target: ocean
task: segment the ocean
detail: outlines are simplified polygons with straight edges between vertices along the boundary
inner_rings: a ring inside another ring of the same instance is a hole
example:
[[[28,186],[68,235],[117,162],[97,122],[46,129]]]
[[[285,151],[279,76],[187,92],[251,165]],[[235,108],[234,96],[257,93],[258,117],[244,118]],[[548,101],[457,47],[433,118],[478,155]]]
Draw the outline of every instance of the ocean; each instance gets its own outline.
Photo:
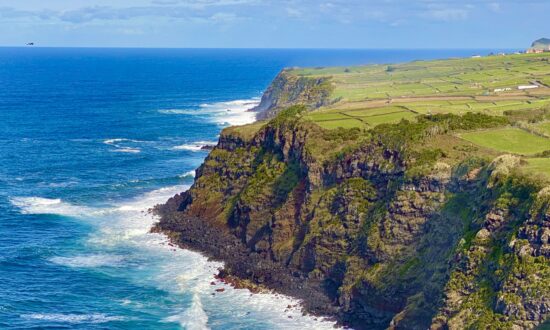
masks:
[[[485,54],[492,50],[293,50],[124,49],[0,48],[0,329],[331,329],[334,323],[312,316],[304,316],[294,299],[274,294],[252,294],[245,290],[237,290],[216,281],[213,276],[223,264],[209,261],[198,253],[176,249],[161,235],[148,233],[155,220],[146,210],[189,187],[193,183],[194,170],[208,154],[200,146],[215,143],[222,128],[254,121],[254,115],[246,110],[258,103],[263,91],[282,68],[293,66],[321,66],[384,63]]]

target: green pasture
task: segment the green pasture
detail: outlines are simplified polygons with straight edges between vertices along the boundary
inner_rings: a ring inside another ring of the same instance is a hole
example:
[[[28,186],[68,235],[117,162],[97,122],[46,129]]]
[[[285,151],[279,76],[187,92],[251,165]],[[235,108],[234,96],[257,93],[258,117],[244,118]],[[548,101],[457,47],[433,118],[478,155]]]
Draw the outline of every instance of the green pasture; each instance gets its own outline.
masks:
[[[521,55],[495,56],[487,56],[480,58],[471,58],[431,61],[419,61],[401,64],[369,65],[364,66],[346,67],[292,69],[293,73],[304,76],[319,77],[330,77],[335,87],[331,97],[348,101],[404,97],[415,97],[431,95],[484,95],[492,93],[495,88],[511,88],[513,92],[517,92],[517,85],[528,84],[532,81],[537,80],[546,83],[550,83],[550,75],[549,54],[525,54]]]
[[[527,164],[523,168],[529,172],[541,173],[549,178],[550,178],[550,158],[529,158],[525,159],[525,160]]]
[[[482,131],[465,133],[460,135],[461,138],[480,146],[496,150],[502,152],[512,153],[522,155],[533,155],[550,149],[550,139],[538,136],[516,128],[506,128],[500,129]]]

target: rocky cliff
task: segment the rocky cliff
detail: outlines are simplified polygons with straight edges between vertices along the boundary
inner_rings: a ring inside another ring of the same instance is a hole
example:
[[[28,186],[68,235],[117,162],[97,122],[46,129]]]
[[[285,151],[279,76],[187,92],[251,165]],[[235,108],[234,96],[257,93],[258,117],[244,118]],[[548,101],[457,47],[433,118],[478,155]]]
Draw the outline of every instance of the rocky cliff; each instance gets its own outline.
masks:
[[[452,154],[432,146],[429,141],[445,139],[455,130],[505,125],[504,119],[482,115],[441,115],[421,117],[418,121],[379,126],[367,132],[356,129],[325,130],[301,118],[304,107],[295,106],[281,112],[269,122],[224,130],[218,144],[198,170],[194,186],[155,209],[162,217],[154,230],[164,232],[182,247],[194,249],[226,263],[222,276],[233,275],[302,299],[307,310],[314,313],[333,316],[342,323],[358,329],[531,329],[543,323],[550,315],[550,191],[514,170],[519,160],[512,156],[502,156],[493,160],[481,156],[455,141]],[[274,109],[288,102],[265,97],[264,106]],[[273,87],[271,93],[278,93],[285,88]]]
[[[274,117],[277,112],[284,109],[297,104],[304,104],[311,108],[317,108],[330,103],[330,94],[333,88],[329,77],[316,78],[304,76],[300,76],[292,74],[292,69],[286,69],[280,72],[262,96],[261,102],[253,111],[258,112],[258,119],[265,119]]]

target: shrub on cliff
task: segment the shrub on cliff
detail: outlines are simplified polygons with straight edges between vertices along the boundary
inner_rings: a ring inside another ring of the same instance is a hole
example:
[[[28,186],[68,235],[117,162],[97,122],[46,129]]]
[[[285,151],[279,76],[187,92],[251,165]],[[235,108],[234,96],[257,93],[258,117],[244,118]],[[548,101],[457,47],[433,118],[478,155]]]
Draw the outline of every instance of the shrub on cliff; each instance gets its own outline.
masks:
[[[308,109],[303,105],[296,105],[285,109],[279,112],[269,123],[269,125],[276,127],[286,124],[295,124],[300,118],[303,112],[304,112]]]
[[[470,112],[462,116],[451,114],[426,115],[417,117],[416,122],[412,122],[407,120],[403,120],[396,124],[382,124],[372,129],[373,134],[380,142],[397,150],[401,150],[411,143],[419,141],[427,137],[446,133],[458,130],[471,130],[491,128],[508,125],[510,121],[506,118]]]

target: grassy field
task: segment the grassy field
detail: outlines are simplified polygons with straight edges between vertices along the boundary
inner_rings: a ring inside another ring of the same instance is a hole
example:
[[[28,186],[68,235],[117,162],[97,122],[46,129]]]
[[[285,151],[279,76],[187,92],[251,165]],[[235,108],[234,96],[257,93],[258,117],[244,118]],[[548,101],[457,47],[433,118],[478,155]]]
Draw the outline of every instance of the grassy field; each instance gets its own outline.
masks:
[[[459,159],[473,152],[491,157],[504,153],[511,153],[525,157],[526,168],[531,171],[550,175],[550,160],[534,156],[550,149],[550,115],[550,54],[541,54],[527,54],[430,61],[417,61],[412,63],[345,67],[289,69],[290,74],[329,81],[331,86],[328,105],[306,113],[303,117],[326,129],[351,128],[371,129],[381,124],[396,123],[404,119],[414,122],[417,117],[422,115],[479,113],[494,116],[505,116],[516,128],[503,126],[498,129],[464,132],[457,134],[442,135],[433,141],[429,141],[430,147],[443,149],[448,157]],[[519,90],[518,85],[539,85],[537,89]],[[244,135],[249,138],[259,126],[251,126]]]
[[[540,173],[546,176],[550,179],[550,158],[528,158],[527,160],[526,158],[527,165],[524,166],[524,169],[530,172],[533,172]]]
[[[312,120],[322,127],[329,129],[339,128],[337,127],[348,128],[355,127],[364,128],[373,127],[379,124],[386,123],[392,123],[397,122],[403,119],[414,119],[417,114],[410,111],[403,107],[389,107],[383,107],[368,109],[351,109],[320,111],[313,112],[307,115],[306,118]]]
[[[330,77],[334,89],[331,95],[333,104],[318,110],[318,114],[311,114],[310,119],[327,128],[346,127],[368,127],[398,121],[402,119],[414,119],[414,115],[449,113],[462,114],[473,112],[495,115],[503,115],[507,111],[539,109],[550,106],[550,88],[541,84],[537,89],[525,91],[518,90],[518,86],[550,81],[550,54],[523,54],[515,55],[431,61],[421,61],[391,65],[374,65],[351,67],[292,69],[293,74],[311,77]],[[363,118],[381,114],[379,118]],[[341,123],[328,123],[331,119]],[[495,91],[495,89],[506,89],[503,91]]]
[[[548,54],[537,54],[527,55],[494,56],[475,58],[433,61],[420,61],[402,64],[360,66],[356,67],[322,68],[296,69],[295,74],[314,77],[331,76],[335,84],[334,97],[343,99],[349,102],[373,99],[437,95],[475,95],[498,94],[493,91],[499,88],[511,88],[501,94],[518,93],[517,86],[530,84],[534,80],[545,82],[550,80],[550,65],[548,65]]]
[[[503,128],[505,129],[500,129],[466,133],[459,135],[464,139],[477,145],[503,152],[513,153],[521,155],[533,155],[550,149],[550,139],[540,137],[517,128]]]
[[[365,123],[360,120],[349,118],[351,119],[346,119],[330,121],[325,121],[317,122],[318,125],[322,127],[327,129],[344,128],[352,128],[356,127],[361,128],[366,128],[367,126]]]
[[[545,122],[543,123],[538,124],[535,126],[541,130],[541,131],[550,136],[550,122]]]

